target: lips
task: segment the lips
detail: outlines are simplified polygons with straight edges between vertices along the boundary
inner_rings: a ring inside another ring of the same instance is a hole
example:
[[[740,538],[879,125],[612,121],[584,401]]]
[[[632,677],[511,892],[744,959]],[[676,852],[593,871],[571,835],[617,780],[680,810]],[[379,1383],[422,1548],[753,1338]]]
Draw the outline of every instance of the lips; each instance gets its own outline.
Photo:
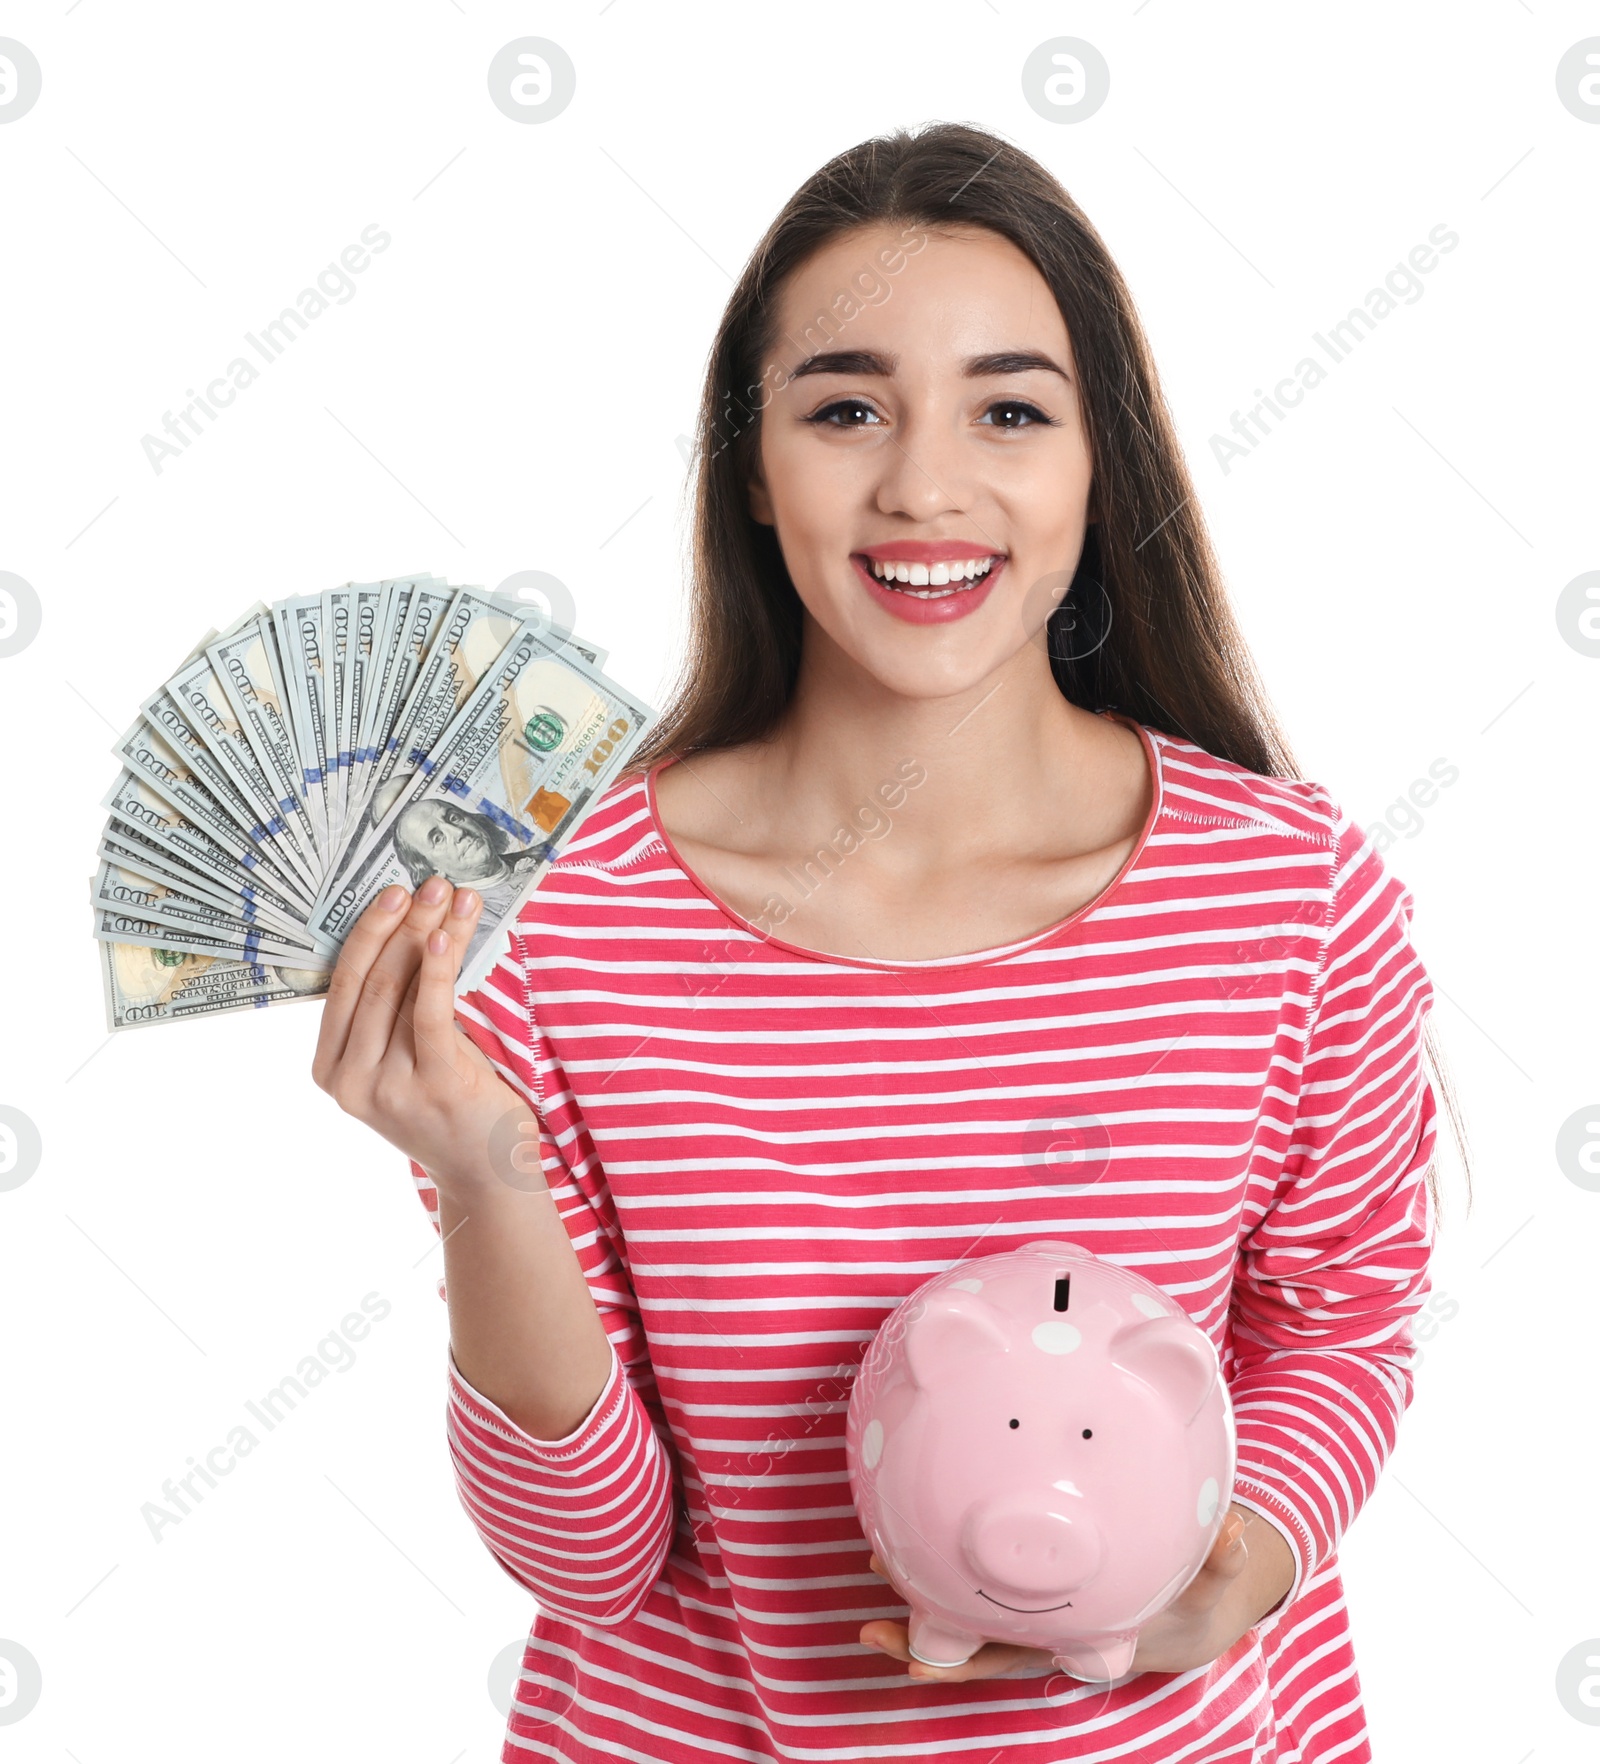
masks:
[[[869,594],[882,607],[903,622],[918,624],[943,623],[971,615],[983,604],[1008,561],[1004,555],[973,553],[969,547],[960,555],[927,561],[879,555],[903,548],[899,545],[850,554],[852,567]],[[902,570],[908,579],[903,583],[898,579]],[[957,547],[945,547],[954,554]]]
[[[936,540],[903,540],[881,543],[861,548],[859,554],[873,560],[890,560],[929,564],[965,558],[979,558],[1003,555],[997,548],[982,540],[940,539]]]

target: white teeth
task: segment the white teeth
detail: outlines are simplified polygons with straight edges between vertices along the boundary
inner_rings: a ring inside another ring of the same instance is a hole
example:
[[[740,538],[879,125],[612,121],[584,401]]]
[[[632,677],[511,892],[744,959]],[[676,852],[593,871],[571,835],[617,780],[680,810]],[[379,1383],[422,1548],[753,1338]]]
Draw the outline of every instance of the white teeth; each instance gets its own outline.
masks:
[[[886,583],[907,585],[904,591],[913,593],[919,598],[935,598],[962,591],[963,586],[988,575],[995,561],[993,555],[939,563],[929,566],[924,564],[870,560],[874,575]]]

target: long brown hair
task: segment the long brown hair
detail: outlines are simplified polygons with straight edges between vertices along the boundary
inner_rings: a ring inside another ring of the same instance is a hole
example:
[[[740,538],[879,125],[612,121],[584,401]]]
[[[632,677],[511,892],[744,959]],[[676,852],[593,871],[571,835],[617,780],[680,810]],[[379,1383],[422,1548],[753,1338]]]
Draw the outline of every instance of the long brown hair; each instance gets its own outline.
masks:
[[[1233,613],[1132,296],[1105,244],[1070,195],[1044,166],[998,135],[964,124],[936,123],[867,140],[829,160],[792,195],[756,246],[727,303],[709,358],[695,435],[689,641],[669,704],[628,768],[639,772],[661,758],[767,739],[779,724],[798,676],[803,609],[772,530],[750,516],[746,490],[758,445],[764,362],[775,345],[780,290],[790,273],[837,234],[875,223],[928,230],[981,227],[1008,239],[1031,260],[1055,296],[1071,340],[1092,464],[1094,514],[1071,587],[1047,622],[1052,672],[1067,700],[1090,710],[1113,708],[1261,775],[1297,778],[1301,775]],[[1423,1040],[1471,1188],[1470,1157],[1457,1100],[1437,1045],[1430,1013]],[[1426,1175],[1436,1211],[1440,1200],[1432,1165]]]

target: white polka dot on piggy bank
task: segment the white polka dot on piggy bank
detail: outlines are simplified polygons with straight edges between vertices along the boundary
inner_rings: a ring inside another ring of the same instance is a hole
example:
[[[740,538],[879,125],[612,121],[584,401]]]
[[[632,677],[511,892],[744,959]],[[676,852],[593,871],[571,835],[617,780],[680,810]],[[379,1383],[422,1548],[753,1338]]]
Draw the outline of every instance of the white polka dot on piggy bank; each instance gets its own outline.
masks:
[[[911,1652],[929,1664],[958,1665],[990,1639],[1051,1650],[1067,1671],[1101,1681],[1127,1673],[1140,1627],[1175,1597],[1200,1568],[1224,1519],[1236,1469],[1233,1413],[1214,1344],[1176,1302],[1146,1278],[1072,1243],[1050,1241],[954,1265],[917,1288],[879,1326],[853,1386],[845,1435],[851,1488],[864,1537],[907,1600]]]

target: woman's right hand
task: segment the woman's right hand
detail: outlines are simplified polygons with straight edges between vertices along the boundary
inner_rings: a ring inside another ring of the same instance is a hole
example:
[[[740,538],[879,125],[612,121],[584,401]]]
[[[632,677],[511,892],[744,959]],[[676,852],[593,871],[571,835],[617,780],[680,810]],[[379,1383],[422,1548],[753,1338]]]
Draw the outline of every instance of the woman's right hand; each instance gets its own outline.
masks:
[[[424,1167],[439,1186],[468,1184],[491,1175],[491,1135],[504,1140],[507,1120],[519,1109],[529,1125],[512,1124],[509,1138],[530,1137],[537,1131],[532,1108],[499,1075],[455,1021],[454,984],[483,903],[471,888],[452,889],[445,877],[434,875],[411,896],[398,883],[383,891],[358,920],[342,946],[327,993],[312,1071],[314,1081],[343,1108]]]

